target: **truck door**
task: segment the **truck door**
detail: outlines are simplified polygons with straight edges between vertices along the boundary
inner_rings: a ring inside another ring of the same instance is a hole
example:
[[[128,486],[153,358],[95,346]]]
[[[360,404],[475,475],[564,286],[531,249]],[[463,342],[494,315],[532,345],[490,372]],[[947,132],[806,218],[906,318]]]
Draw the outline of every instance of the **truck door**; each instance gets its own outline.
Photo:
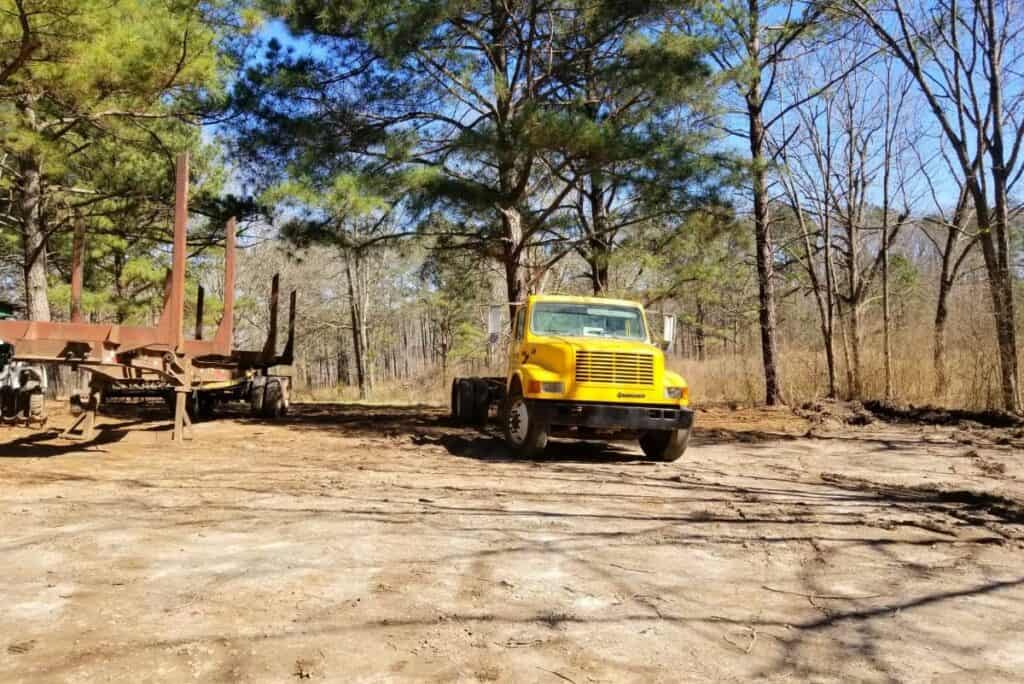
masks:
[[[517,307],[514,325],[514,329],[510,345],[508,357],[508,377],[512,378],[524,362],[525,348],[524,342],[525,336],[527,305],[524,303]]]

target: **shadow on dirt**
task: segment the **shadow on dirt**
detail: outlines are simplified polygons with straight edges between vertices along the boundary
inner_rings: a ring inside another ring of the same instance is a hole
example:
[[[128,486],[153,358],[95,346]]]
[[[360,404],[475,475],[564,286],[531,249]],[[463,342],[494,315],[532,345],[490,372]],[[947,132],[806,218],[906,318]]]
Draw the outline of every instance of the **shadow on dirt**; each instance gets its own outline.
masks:
[[[446,409],[421,405],[335,404],[331,403],[299,403],[290,405],[287,415],[273,421],[273,424],[298,430],[335,431],[354,436],[381,435],[390,437],[402,434],[412,434],[433,429],[456,428]],[[216,414],[218,418],[232,418],[245,423],[266,424],[268,419],[252,417],[242,404],[219,407]]]
[[[62,428],[52,427],[18,437],[6,442],[0,442],[0,458],[50,458],[83,451],[107,451],[103,447],[120,442],[133,433],[147,433],[170,432],[171,426],[167,410],[162,403],[156,404],[111,402],[102,404],[94,438],[90,440],[62,437]],[[70,425],[74,419],[71,415],[58,416],[58,421]]]
[[[413,443],[417,445],[441,446],[454,456],[489,462],[550,463],[615,463],[644,461],[643,456],[635,451],[631,451],[623,444],[586,441],[551,440],[543,454],[534,459],[524,459],[515,455],[507,446],[499,435],[489,431],[483,430],[479,432],[469,432],[436,436],[417,434],[412,436]]]
[[[464,426],[454,421],[445,408],[423,405],[296,403],[291,406],[287,415],[272,422],[290,430],[338,434],[351,437],[411,437],[416,444],[433,444],[442,446],[455,456],[488,461],[522,461],[506,448],[493,422],[484,429]],[[101,408],[101,416],[106,419],[97,428],[98,436],[92,441],[56,442],[60,432],[53,429],[20,437],[0,446],[0,457],[47,457],[104,446],[121,440],[130,432],[146,431],[151,432],[170,431],[170,418],[168,410],[162,400],[106,402]],[[592,463],[647,462],[635,447],[635,442],[608,442],[553,439],[540,462]],[[758,430],[702,429],[698,424],[691,439],[691,446],[734,443],[749,444],[796,440],[797,435]],[[255,426],[268,424],[267,419],[252,416],[244,403],[219,406],[213,419],[228,419]]]
[[[87,441],[69,439],[61,437],[61,431],[52,429],[18,438],[5,443],[0,443],[0,458],[49,458],[82,451],[105,451],[102,447],[119,442],[135,429],[130,429],[141,420],[132,422],[97,427],[95,439]]]
[[[513,456],[503,445],[493,416],[485,428],[469,427],[454,421],[445,408],[423,405],[399,405],[298,403],[291,406],[288,414],[274,423],[296,430],[333,431],[356,437],[378,436],[389,437],[410,436],[425,443],[441,444],[454,455],[491,460],[512,460]],[[544,460],[593,461],[644,460],[638,453],[631,453],[625,446],[629,441],[613,442],[561,440],[552,440]],[[698,423],[691,438],[691,445],[699,446],[713,444],[743,443],[747,444],[800,439],[799,435],[755,429],[702,429]],[[261,425],[265,420],[251,417],[241,407],[230,407],[218,412],[219,416]]]

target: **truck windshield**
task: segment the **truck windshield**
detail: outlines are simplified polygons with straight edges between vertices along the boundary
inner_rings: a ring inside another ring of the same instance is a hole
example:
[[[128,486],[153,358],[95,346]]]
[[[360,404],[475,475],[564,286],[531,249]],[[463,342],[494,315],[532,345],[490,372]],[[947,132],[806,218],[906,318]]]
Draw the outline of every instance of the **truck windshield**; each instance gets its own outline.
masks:
[[[636,340],[645,340],[647,336],[640,308],[592,303],[588,304],[556,302],[541,302],[534,305],[531,324],[533,334],[544,335],[580,337],[597,337]]]

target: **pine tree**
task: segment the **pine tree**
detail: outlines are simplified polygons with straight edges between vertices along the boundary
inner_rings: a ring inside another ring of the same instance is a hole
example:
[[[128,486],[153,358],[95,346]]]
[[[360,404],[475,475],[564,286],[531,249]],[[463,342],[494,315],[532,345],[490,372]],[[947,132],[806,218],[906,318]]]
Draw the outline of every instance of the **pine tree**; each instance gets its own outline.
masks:
[[[203,14],[217,4],[139,0],[120,2],[25,0],[17,3],[20,30],[30,35],[31,54],[17,63],[0,86],[0,128],[6,132],[3,142],[5,174],[2,179],[10,193],[9,226],[19,234],[27,317],[38,320],[50,320],[47,268],[50,240],[86,212],[120,195],[122,200],[141,199],[139,189],[129,184],[141,180],[140,166],[161,158],[166,168],[175,150],[197,145],[197,133],[187,125],[188,118],[206,107],[219,88],[221,66],[216,35]],[[156,177],[166,183],[166,173]]]

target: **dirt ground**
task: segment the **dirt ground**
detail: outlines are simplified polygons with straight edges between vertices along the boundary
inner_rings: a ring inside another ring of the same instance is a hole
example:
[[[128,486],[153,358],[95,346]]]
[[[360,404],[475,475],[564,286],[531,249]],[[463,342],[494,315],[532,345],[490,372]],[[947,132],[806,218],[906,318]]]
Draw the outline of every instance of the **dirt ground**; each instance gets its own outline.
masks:
[[[43,438],[9,427],[0,445],[0,681],[393,681],[397,680],[565,682],[795,680],[1022,681],[1024,665],[1024,432],[874,423],[860,428],[813,423],[786,410],[709,408],[698,412],[696,435],[684,459],[675,464],[647,464],[632,444],[553,442],[543,461],[512,460],[495,435],[450,426],[442,409],[304,405],[273,426],[239,417],[196,425],[193,442],[173,448],[162,425],[126,413],[105,419],[100,437],[91,446]]]

